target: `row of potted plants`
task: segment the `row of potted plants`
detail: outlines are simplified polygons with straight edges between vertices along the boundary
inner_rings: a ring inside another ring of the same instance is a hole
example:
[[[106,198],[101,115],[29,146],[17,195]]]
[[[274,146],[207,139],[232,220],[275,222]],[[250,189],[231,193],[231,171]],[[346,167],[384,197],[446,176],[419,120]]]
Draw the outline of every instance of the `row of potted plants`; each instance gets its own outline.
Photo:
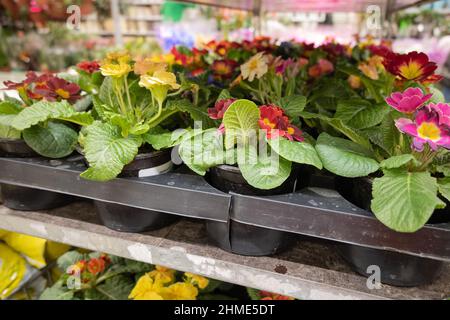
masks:
[[[235,300],[239,299],[252,300],[294,300],[293,298],[273,293],[250,288],[245,288],[205,277],[188,272],[180,272],[166,267],[139,262],[97,252],[85,252],[77,250],[72,250],[61,256],[57,261],[57,266],[62,274],[53,285],[45,290],[40,296],[40,300],[173,300]]]
[[[449,198],[448,157],[450,107],[434,84],[442,78],[434,73],[437,67],[425,54],[416,52],[401,54],[393,53],[387,43],[376,44],[370,39],[352,47],[331,42],[318,47],[303,43],[288,42],[277,45],[268,37],[242,42],[213,41],[199,48],[174,47],[169,54],[134,60],[126,53],[111,53],[101,62],[83,62],[77,65],[76,74],[38,75],[30,72],[22,83],[5,83],[8,89],[17,90],[21,100],[8,97],[0,104],[0,148],[11,156],[31,156],[36,153],[49,158],[65,157],[76,150],[84,156],[87,168],[80,176],[85,179],[104,182],[119,177],[143,177],[172,171],[171,155],[177,154],[192,171],[205,177],[210,184],[223,191],[263,196],[294,192],[302,187],[314,186],[317,176],[328,178],[328,187],[334,188],[355,205],[370,211],[387,227],[398,232],[415,232],[428,223],[448,221],[448,214],[444,208]],[[223,248],[246,255],[245,242],[263,243],[272,249],[258,254],[275,253],[290,236],[276,231],[231,222],[228,228],[210,221],[206,224],[210,236]],[[161,227],[174,221],[166,215],[96,201],[102,220],[110,227],[124,231],[137,232]],[[375,253],[383,255],[388,252],[352,246],[352,250],[341,250],[360,272]],[[441,264],[433,260],[393,254],[414,265],[419,261],[433,267],[432,279],[438,274]],[[398,279],[398,269],[383,280],[395,284],[417,284],[414,280]],[[231,247],[223,245],[223,239],[230,239]],[[381,268],[389,271],[389,258]]]

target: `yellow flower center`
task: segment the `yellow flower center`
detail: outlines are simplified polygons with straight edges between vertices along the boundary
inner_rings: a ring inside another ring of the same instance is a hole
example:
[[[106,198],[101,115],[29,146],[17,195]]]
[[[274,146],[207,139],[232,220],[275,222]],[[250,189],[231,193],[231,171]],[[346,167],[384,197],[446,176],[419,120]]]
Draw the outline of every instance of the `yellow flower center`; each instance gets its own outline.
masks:
[[[55,91],[58,95],[64,99],[68,99],[70,97],[70,93],[67,91],[61,88],[57,89]]]
[[[289,126],[287,130],[288,134],[293,135],[295,132],[294,128],[290,127]]]
[[[249,67],[250,71],[257,70],[259,65],[259,61],[256,59],[252,59],[249,63]]]
[[[274,129],[276,125],[269,120],[268,118],[264,118],[263,120],[264,124],[268,125],[270,128]]]
[[[421,76],[422,74],[421,65],[416,62],[409,62],[411,63],[404,64],[399,67],[400,74],[405,78],[409,80],[415,79]]]
[[[418,128],[417,130],[419,137],[425,139],[433,141],[436,141],[440,139],[440,128],[433,123],[429,122],[423,122]]]

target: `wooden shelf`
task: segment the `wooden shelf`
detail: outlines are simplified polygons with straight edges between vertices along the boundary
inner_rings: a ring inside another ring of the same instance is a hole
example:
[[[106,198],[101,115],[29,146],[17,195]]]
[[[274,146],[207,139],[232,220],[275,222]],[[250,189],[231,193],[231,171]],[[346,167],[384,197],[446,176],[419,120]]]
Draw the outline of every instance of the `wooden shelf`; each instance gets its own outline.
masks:
[[[184,219],[169,227],[157,231],[140,234],[134,234],[115,232],[101,225],[96,216],[93,206],[87,202],[79,202],[62,208],[44,212],[31,212],[13,211],[0,205],[0,228],[44,238],[92,250],[104,252],[149,263],[162,265],[182,271],[192,272],[223,281],[292,296],[301,299],[442,299],[448,296],[450,277],[450,264],[446,264],[442,275],[433,285],[416,288],[398,288],[384,285],[379,290],[369,290],[366,285],[366,279],[351,272],[333,248],[333,244],[329,242],[315,242],[305,241],[300,238],[298,244],[288,252],[271,257],[247,257],[230,254],[208,244],[204,224],[199,221]]]

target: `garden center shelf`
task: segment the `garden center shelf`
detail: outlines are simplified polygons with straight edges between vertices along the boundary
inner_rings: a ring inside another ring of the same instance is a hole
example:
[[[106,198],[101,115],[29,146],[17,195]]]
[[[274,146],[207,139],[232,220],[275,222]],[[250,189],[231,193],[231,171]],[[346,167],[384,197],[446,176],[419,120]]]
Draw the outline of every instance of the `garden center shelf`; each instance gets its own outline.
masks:
[[[10,184],[52,191],[139,208],[153,210],[193,218],[217,221],[227,223],[230,219],[241,223],[318,238],[399,252],[446,261],[450,261],[450,223],[434,225],[427,225],[416,233],[400,233],[392,231],[384,226],[371,214],[349,203],[333,190],[318,188],[308,188],[292,194],[266,197],[257,197],[223,193],[210,186],[202,177],[177,171],[158,176],[143,178],[121,178],[106,182],[94,182],[85,180],[79,177],[80,172],[86,169],[80,156],[73,156],[63,160],[0,158],[0,182]]]
[[[301,299],[442,299],[448,297],[448,283],[450,283],[450,264],[446,263],[442,274],[433,284],[416,288],[400,288],[382,285],[380,289],[368,290],[366,283],[367,279],[352,273],[329,242],[302,241],[285,253],[270,257],[248,257],[231,254],[209,245],[204,224],[195,219],[183,219],[171,226],[160,230],[141,234],[116,232],[101,225],[95,213],[93,205],[87,202],[78,202],[68,206],[46,212],[14,211],[0,205],[0,229],[4,229],[27,234],[92,250],[103,252],[148,263],[163,265],[177,270],[194,273],[232,283],[292,296]]]

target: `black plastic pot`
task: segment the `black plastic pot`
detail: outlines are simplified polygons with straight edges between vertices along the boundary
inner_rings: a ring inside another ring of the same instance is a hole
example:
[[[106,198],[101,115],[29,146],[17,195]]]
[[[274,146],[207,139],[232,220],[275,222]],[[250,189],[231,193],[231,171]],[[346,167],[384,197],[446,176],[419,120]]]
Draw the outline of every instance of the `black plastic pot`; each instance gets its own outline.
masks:
[[[31,211],[52,209],[66,205],[74,201],[76,199],[71,196],[59,193],[32,188],[5,184],[1,184],[1,196],[4,206],[14,210]],[[21,139],[0,139],[0,149],[2,156],[9,157],[19,157],[23,158],[30,157],[35,157],[40,156]]]
[[[207,233],[211,241],[223,250],[237,254],[249,256],[265,256],[274,254],[286,249],[295,242],[295,235],[285,232],[245,224],[231,220],[227,223],[207,220],[206,223]],[[245,180],[237,167],[226,165],[221,165],[210,169],[207,179],[212,186],[224,192],[231,192],[248,195],[263,196],[290,193],[296,190],[297,180],[297,171],[293,169],[293,174],[280,186],[274,189],[268,190],[263,190],[257,189],[249,185]]]
[[[177,216],[150,210],[135,208],[117,204],[99,201],[94,201],[99,217],[105,226],[116,231],[136,233],[160,229],[175,222],[178,218]],[[157,151],[142,153],[138,154],[133,162],[124,167],[120,177],[142,177],[160,174],[170,171],[172,167],[171,156],[171,150],[165,150],[163,151]]]
[[[385,250],[376,249],[347,244],[338,244],[337,248],[342,257],[346,260],[355,271],[364,276],[369,276],[372,274],[367,272],[367,268],[372,265],[380,266],[381,276],[380,282],[391,285],[406,287],[425,285],[431,283],[438,277],[443,266],[443,262],[436,260],[408,255]],[[360,208],[370,211],[370,205],[372,197],[372,183],[373,179],[368,177],[349,179],[348,178],[336,177],[336,190],[346,199]],[[433,223],[448,222],[450,217],[448,210],[436,210],[428,223]]]

